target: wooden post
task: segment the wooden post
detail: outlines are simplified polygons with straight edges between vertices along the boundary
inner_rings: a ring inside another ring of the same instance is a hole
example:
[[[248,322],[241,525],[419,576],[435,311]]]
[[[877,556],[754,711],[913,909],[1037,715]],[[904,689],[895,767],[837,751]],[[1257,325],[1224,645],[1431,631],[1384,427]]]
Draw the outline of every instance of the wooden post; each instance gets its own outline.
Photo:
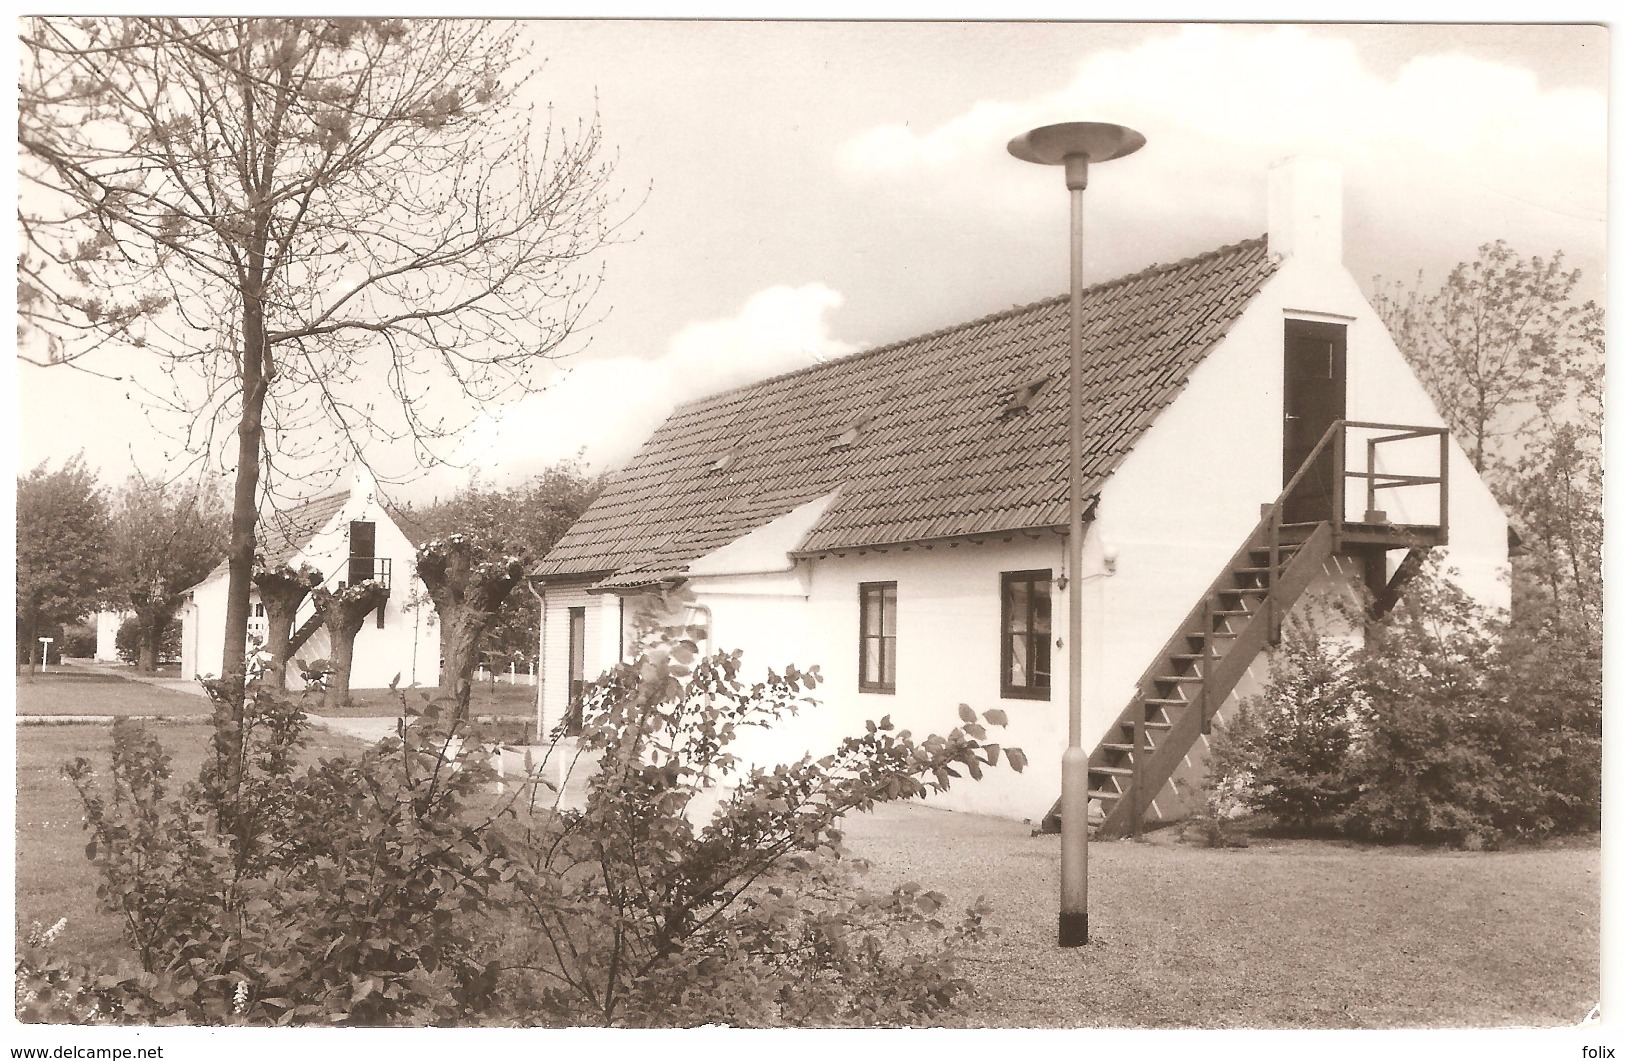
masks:
[[[1141,709],[1137,712],[1134,730],[1133,773],[1131,784],[1132,835],[1136,840],[1141,837],[1143,757],[1145,746],[1145,728],[1144,705],[1142,697]]]
[[[1439,473],[1440,481],[1438,522],[1439,528],[1439,545],[1448,544],[1449,508],[1449,435],[1447,431],[1441,431],[1439,435],[1440,446],[1439,455]]]
[[[1280,534],[1281,514],[1280,507],[1276,506],[1271,515],[1269,526],[1269,567],[1266,598],[1269,640],[1272,645],[1279,642],[1281,629],[1281,620],[1278,597],[1274,592],[1280,567]]]
[[[1334,550],[1340,549],[1344,519],[1346,478],[1345,426],[1341,422],[1334,427],[1333,448],[1333,484],[1332,510],[1334,539]]]
[[[1366,509],[1368,513],[1376,511],[1376,477],[1375,468],[1377,443],[1375,438],[1367,439],[1367,500]]]

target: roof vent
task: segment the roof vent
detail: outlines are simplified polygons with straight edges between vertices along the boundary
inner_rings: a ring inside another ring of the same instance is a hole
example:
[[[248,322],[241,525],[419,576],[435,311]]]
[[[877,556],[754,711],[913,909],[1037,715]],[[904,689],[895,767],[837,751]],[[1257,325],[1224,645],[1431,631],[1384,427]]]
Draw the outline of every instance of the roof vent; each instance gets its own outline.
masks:
[[[1048,385],[1052,377],[1048,374],[1031,377],[1017,386],[1010,392],[1000,413],[1001,419],[1029,411],[1032,404]]]
[[[873,421],[873,414],[865,413],[859,415],[848,421],[842,429],[831,438],[828,448],[830,452],[849,448],[854,445],[865,429]]]
[[[716,473],[724,473],[730,470],[737,464],[738,458],[737,453],[729,451],[709,465],[709,471]]]

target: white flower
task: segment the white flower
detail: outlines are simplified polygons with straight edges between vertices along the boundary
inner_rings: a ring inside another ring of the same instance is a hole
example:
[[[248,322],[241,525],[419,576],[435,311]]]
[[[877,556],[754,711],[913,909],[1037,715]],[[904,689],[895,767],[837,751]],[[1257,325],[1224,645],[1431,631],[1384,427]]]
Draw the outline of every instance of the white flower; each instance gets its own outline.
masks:
[[[48,929],[44,932],[41,938],[41,942],[47,945],[55,941],[67,925],[67,917],[61,918]]]
[[[244,1012],[248,1004],[249,992],[246,981],[239,981],[236,987],[233,998],[233,1013],[240,1014]]]

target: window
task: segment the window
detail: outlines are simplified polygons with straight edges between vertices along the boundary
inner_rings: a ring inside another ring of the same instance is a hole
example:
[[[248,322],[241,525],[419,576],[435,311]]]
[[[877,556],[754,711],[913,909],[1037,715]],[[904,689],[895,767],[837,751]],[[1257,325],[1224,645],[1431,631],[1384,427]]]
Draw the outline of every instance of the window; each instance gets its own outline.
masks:
[[[896,598],[897,584],[893,582],[860,583],[860,655],[859,688],[861,692],[894,693],[896,678]]]
[[[1051,573],[1048,569],[1005,573],[1001,575],[1001,695],[1008,698],[1050,699]]]

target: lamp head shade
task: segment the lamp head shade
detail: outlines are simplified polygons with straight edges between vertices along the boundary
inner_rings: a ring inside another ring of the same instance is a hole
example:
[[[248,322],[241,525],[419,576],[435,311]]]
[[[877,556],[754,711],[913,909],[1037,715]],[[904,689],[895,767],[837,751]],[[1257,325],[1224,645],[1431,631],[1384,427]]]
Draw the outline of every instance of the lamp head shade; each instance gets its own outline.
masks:
[[[1008,144],[1009,153],[1020,160],[1042,165],[1067,165],[1067,187],[1080,189],[1087,186],[1087,164],[1109,161],[1135,152],[1146,143],[1145,136],[1132,129],[1117,124],[1089,122],[1070,122],[1039,127],[1014,138]]]

